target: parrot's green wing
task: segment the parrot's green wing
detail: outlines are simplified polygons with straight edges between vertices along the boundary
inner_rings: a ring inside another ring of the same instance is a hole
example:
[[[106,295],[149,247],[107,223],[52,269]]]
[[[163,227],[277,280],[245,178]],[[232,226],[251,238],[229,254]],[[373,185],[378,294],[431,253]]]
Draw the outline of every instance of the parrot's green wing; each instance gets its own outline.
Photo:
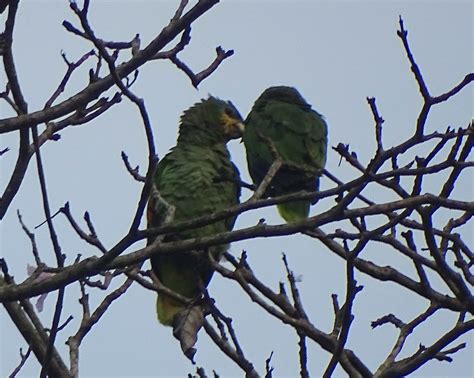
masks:
[[[282,158],[284,164],[273,179],[269,188],[265,194],[269,196],[279,196],[303,190],[312,191],[319,189],[319,176],[326,163],[327,145],[327,126],[322,116],[311,108],[302,97],[294,88],[281,86],[268,88],[257,100],[247,118],[245,131],[243,139],[246,148],[249,171],[255,185],[259,185],[265,176],[273,162],[278,157]],[[282,217],[288,222],[299,220],[308,216],[310,207],[310,201],[295,201],[277,205]]]
[[[232,104],[210,97],[186,111],[182,117],[177,145],[159,162],[155,176],[155,184],[160,195],[168,205],[174,207],[173,223],[189,220],[225,209],[239,203],[240,191],[240,181],[239,172],[231,161],[226,145],[227,141],[241,136],[243,131],[242,119]],[[208,251],[217,259],[228,249],[228,245],[211,246],[207,251],[192,251],[178,253],[160,254],[152,258],[152,268],[161,283],[170,289],[190,299],[198,297],[209,282],[213,273],[207,262]],[[166,237],[164,242],[207,236],[231,230],[235,222],[235,216],[201,227],[183,231]],[[183,308],[183,304],[168,296],[159,294],[157,304],[157,311],[160,322],[166,325],[172,325],[174,316]],[[147,211],[148,226],[157,226],[162,224],[166,215],[166,205],[159,204],[155,198],[151,195]]]

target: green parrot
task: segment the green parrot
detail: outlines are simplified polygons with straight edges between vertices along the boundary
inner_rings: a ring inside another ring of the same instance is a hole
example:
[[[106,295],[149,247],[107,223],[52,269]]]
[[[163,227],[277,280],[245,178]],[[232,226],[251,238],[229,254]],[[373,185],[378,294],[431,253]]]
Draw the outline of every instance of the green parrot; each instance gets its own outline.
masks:
[[[282,160],[283,164],[275,176],[264,196],[279,196],[304,190],[309,191],[319,190],[319,176],[326,163],[327,145],[327,125],[322,115],[314,111],[295,88],[283,86],[276,86],[266,89],[256,101],[245,122],[245,131],[243,139],[246,148],[248,168],[253,181],[256,186],[260,184],[274,161],[279,156]],[[311,201],[306,200],[283,203],[277,205],[280,214],[288,223],[308,217]]]
[[[176,145],[158,164],[154,179],[155,184],[161,197],[170,207],[174,207],[174,214],[171,223],[179,222],[214,213],[239,203],[241,189],[239,172],[232,162],[226,145],[229,140],[242,137],[244,127],[242,118],[233,104],[210,96],[185,111],[182,116]],[[200,256],[189,252],[161,254],[151,257],[152,270],[164,286],[190,299],[200,296],[212,277],[213,271],[206,262],[208,250],[217,260],[228,249],[229,245],[219,245],[200,252]],[[236,217],[231,217],[202,227],[182,231],[164,238],[164,242],[207,236],[233,229]],[[172,326],[176,314],[185,307],[181,302],[160,293],[157,300],[157,313],[159,321],[163,324]],[[164,222],[167,212],[167,207],[151,194],[148,204],[147,213],[148,227],[160,226]],[[154,242],[152,238],[148,243]]]

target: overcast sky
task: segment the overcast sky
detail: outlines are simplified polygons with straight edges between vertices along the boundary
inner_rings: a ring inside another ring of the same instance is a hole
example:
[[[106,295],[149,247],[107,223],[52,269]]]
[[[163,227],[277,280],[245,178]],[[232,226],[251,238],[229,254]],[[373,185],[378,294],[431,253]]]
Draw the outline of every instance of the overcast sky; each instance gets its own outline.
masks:
[[[348,142],[363,163],[369,160],[374,152],[373,123],[366,96],[375,96],[384,123],[384,141],[388,147],[413,133],[414,124],[422,102],[397,33],[399,15],[403,16],[413,52],[433,95],[444,93],[473,70],[473,4],[469,1],[362,2],[358,1],[247,1],[225,0],[193,24],[191,45],[179,56],[197,71],[214,59],[216,45],[236,51],[196,92],[185,75],[167,61],[152,62],[143,67],[133,91],[145,100],[153,125],[158,153],[161,158],[175,143],[180,113],[209,93],[233,102],[245,118],[258,95],[267,87],[282,84],[295,86],[315,109],[327,118],[330,146]],[[137,109],[126,100],[90,124],[64,130],[58,143],[51,142],[42,148],[53,212],[68,201],[78,219],[88,209],[101,239],[108,248],[116,243],[128,229],[141,188],[124,169],[119,153],[124,149],[133,164],[146,168],[147,148]],[[155,312],[155,294],[135,284],[110,310],[83,342],[80,358],[80,376],[184,376],[195,369],[181,353],[169,329],[158,324]],[[64,18],[78,25],[65,0],[21,1],[13,44],[19,77],[31,112],[42,108],[66,71],[60,53],[61,49],[74,61],[92,46],[61,28]],[[286,252],[292,268],[301,279],[301,292],[306,308],[316,326],[329,333],[333,319],[331,293],[345,297],[345,264],[316,241],[300,235],[233,243],[231,251],[237,256],[244,248],[256,273],[274,289],[285,277],[280,252]],[[232,317],[245,353],[260,372],[272,350],[275,376],[296,376],[299,371],[295,333],[261,311],[234,284],[216,275],[209,288],[223,312]],[[369,322],[391,312],[408,321],[428,305],[406,291],[357,273],[357,281],[366,287],[354,304],[356,318],[347,344],[373,370],[389,352],[396,333],[389,325],[372,330]],[[105,40],[130,40],[138,32],[144,47],[169,21],[179,1],[93,1],[89,14],[97,36]],[[36,171],[33,164],[1,227],[1,252],[18,282],[26,277],[26,264],[33,264],[30,246],[16,219],[17,208],[31,228],[43,221]],[[427,131],[464,127],[472,117],[473,97],[472,87],[432,111],[428,120]],[[431,362],[417,372],[415,376],[473,376],[473,335],[461,339],[469,345],[454,356],[454,363]],[[8,375],[19,362],[19,347],[26,349],[25,343],[2,308],[1,312],[0,376]],[[209,373],[214,369],[223,377],[243,375],[201,332],[195,361]],[[59,216],[55,222],[63,251],[71,262],[79,252],[84,257],[97,253],[82,243]],[[407,352],[414,353],[420,342],[427,344],[438,338],[437,328],[449,328],[456,319],[443,311],[407,343]],[[77,330],[80,312],[77,284],[67,288],[64,318],[74,313],[75,317],[56,342],[68,361],[64,338]],[[9,175],[15,158],[16,135],[0,135],[0,150],[8,146],[13,150],[0,159],[2,189]],[[264,216],[269,224],[282,223],[274,208],[248,213],[238,219],[237,228],[252,225]],[[313,377],[320,376],[330,356],[310,343],[308,364]],[[399,259],[383,249],[371,248],[363,256],[382,265],[404,266]],[[327,168],[343,180],[353,177],[354,173],[341,164],[335,151],[329,150]],[[243,145],[233,141],[229,147],[245,181],[249,181]],[[44,260],[54,263],[46,226],[35,231]],[[77,71],[62,100],[87,84],[88,65]],[[31,357],[20,376],[38,376],[38,363]],[[50,325],[55,295],[48,297],[42,317]],[[459,196],[472,199],[472,174],[465,181]],[[1,118],[11,116],[11,111],[2,103]],[[331,204],[320,203],[311,210],[315,214]],[[322,180],[323,189],[332,185]],[[245,190],[242,200],[251,195]]]

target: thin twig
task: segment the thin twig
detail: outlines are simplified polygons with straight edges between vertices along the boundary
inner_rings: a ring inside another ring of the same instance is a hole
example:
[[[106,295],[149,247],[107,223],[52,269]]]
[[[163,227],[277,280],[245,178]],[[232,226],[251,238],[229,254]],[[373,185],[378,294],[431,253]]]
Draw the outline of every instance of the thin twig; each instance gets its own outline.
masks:
[[[145,176],[140,175],[139,172],[139,168],[138,164],[135,168],[132,168],[129,161],[128,156],[124,151],[121,151],[121,156],[127,170],[133,178],[137,181],[141,182],[145,182]]]
[[[255,378],[260,376],[254,368],[252,363],[246,359],[243,355],[239,355],[230,345],[229,342],[220,337],[218,333],[214,329],[210,323],[206,320],[204,320],[204,328],[206,332],[211,338],[218,347],[242,369],[245,373],[247,377],[251,377]]]
[[[56,259],[57,266],[60,268],[64,266],[64,258],[62,254],[57,235],[52,221],[47,190],[45,174],[40,151],[38,140],[37,126],[33,126],[32,131],[33,139],[36,150],[36,155],[38,175],[41,191],[44,212],[48,226],[50,238]],[[40,375],[41,378],[46,377],[48,373],[48,368],[53,350],[54,344],[58,330],[63,304],[65,288],[60,288],[58,291],[58,295],[55,308],[51,329],[49,336],[48,344],[45,356],[42,362],[42,367]]]
[[[263,197],[265,192],[266,192],[275,176],[283,165],[283,162],[281,158],[277,158],[272,164],[265,175],[263,179],[260,183],[252,196],[249,201],[253,201],[254,202],[259,199]]]
[[[214,72],[226,58],[228,58],[234,54],[234,50],[224,50],[219,45],[216,49],[216,57],[212,63],[210,63],[208,67],[196,74],[183,62],[175,55],[171,56],[169,59],[181,70],[188,76],[191,81],[192,85],[197,89],[200,83]]]
[[[63,51],[61,55],[67,66],[67,70],[63,78],[55,91],[47,101],[44,106],[45,109],[50,107],[59,96],[65,89],[68,82],[74,71],[78,68],[89,58],[95,55],[93,49],[85,54],[75,62],[72,63],[68,61],[64,52]]]
[[[376,154],[380,154],[383,150],[382,133],[382,126],[384,122],[384,119],[379,115],[378,110],[376,105],[376,101],[374,97],[369,98],[368,96],[367,101],[370,106],[373,116],[375,124],[375,134],[376,138],[377,148]]]
[[[397,32],[397,34],[402,41],[406,53],[411,65],[411,69],[414,75],[419,86],[420,92],[425,100],[425,101],[429,101],[431,97],[420,70],[416,63],[412,53],[409,45],[407,35],[408,37],[408,31],[405,29],[403,20],[401,16],[399,18],[399,25],[400,29]]]
[[[38,267],[43,265],[43,264],[39,256],[39,254],[36,242],[34,233],[31,232],[24,223],[21,215],[19,210],[17,210],[17,216],[23,230],[29,239],[32,247],[32,251],[35,262]]]
[[[20,358],[21,356],[20,362],[18,365],[9,376],[9,378],[15,378],[18,373],[19,373],[26,362],[32,351],[31,347],[28,347],[27,351],[24,355],[21,347],[20,350]]]

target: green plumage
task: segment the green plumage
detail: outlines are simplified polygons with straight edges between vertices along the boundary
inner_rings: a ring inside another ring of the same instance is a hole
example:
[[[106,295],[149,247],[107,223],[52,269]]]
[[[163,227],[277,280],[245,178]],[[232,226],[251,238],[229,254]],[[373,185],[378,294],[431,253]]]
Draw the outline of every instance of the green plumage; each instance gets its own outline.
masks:
[[[232,103],[210,97],[185,111],[181,119],[177,144],[159,163],[155,176],[155,184],[162,198],[170,205],[175,207],[173,222],[179,222],[214,213],[239,203],[240,191],[240,177],[237,169],[230,160],[230,155],[226,146],[228,141],[242,136],[243,126],[241,117]],[[151,259],[153,271],[166,287],[190,299],[200,296],[203,288],[207,286],[212,276],[212,271],[206,263],[207,251],[199,251],[199,256],[186,252],[182,253],[160,254]],[[166,237],[164,242],[212,235],[233,229],[236,217],[216,222],[196,229],[186,230]],[[166,325],[172,325],[174,316],[183,307],[181,303],[165,295],[159,294],[157,302],[157,311],[160,322]],[[151,195],[147,212],[148,223],[150,227],[162,224],[166,215],[166,207],[157,203]],[[228,248],[228,244],[208,248],[217,260]]]
[[[270,196],[278,196],[304,190],[309,191],[319,190],[319,177],[321,169],[325,167],[327,148],[327,126],[322,116],[311,108],[295,88],[282,86],[267,88],[256,101],[245,122],[246,126],[243,139],[246,147],[248,168],[254,183],[258,187],[278,154],[283,161],[283,165],[273,179],[265,195]],[[294,201],[277,205],[280,215],[288,222],[296,221],[308,217],[311,201]]]

